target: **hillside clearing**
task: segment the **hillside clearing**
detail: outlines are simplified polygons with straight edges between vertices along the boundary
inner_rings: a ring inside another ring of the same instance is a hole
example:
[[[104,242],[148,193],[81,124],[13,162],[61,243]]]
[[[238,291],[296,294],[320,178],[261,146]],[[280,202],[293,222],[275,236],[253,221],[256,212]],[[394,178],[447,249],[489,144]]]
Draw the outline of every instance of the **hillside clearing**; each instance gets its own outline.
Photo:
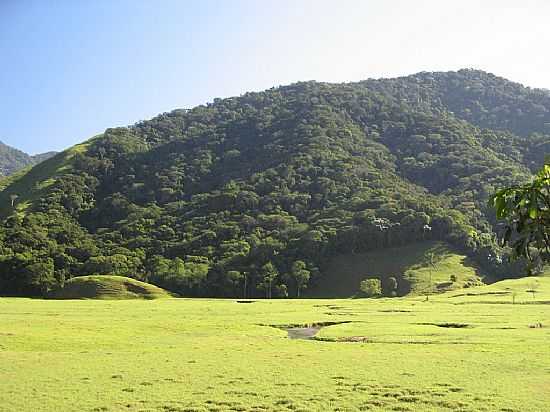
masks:
[[[377,250],[366,253],[342,255],[336,257],[329,262],[323,270],[325,276],[307,294],[312,297],[331,297],[346,298],[360,295],[359,286],[360,282],[367,278],[379,278],[384,282],[391,276],[396,277],[398,281],[398,295],[402,296],[407,294],[418,295],[462,288],[467,284],[473,285],[479,284],[482,275],[478,268],[465,256],[444,242],[422,242],[401,247]],[[429,260],[430,253],[434,256],[435,267],[431,267]],[[457,277],[455,282],[450,282],[451,274]]]

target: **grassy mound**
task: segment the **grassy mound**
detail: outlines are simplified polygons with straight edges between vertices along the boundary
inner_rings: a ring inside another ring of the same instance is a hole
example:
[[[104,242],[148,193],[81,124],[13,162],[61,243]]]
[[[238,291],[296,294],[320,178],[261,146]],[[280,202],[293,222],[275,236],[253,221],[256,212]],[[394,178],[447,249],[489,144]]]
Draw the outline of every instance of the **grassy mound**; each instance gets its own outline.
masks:
[[[156,286],[130,278],[118,276],[108,276],[98,275],[96,276],[84,276],[74,278],[65,283],[64,288],[55,292],[51,297],[55,299],[154,299],[171,297],[170,293]]]
[[[366,278],[379,278],[383,282],[388,278],[394,276],[398,281],[398,289],[397,294],[401,296],[409,294],[418,295],[426,293],[436,293],[461,288],[466,284],[472,285],[479,284],[481,275],[479,271],[467,257],[459,253],[446,243],[440,242],[423,242],[401,247],[373,251],[366,253],[340,255],[331,260],[323,269],[325,276],[307,294],[312,297],[335,297],[342,298],[355,296],[359,294],[359,283]],[[430,253],[434,255],[435,267],[431,266],[429,262]],[[456,282],[450,282],[451,274],[456,276]]]
[[[515,279],[508,279],[496,282],[490,285],[461,290],[456,290],[442,296],[446,298],[452,298],[454,304],[458,302],[466,304],[471,303],[485,303],[502,304],[506,303],[529,304],[537,303],[540,304],[549,304],[548,297],[550,294],[550,278],[548,271],[541,276],[534,276]]]

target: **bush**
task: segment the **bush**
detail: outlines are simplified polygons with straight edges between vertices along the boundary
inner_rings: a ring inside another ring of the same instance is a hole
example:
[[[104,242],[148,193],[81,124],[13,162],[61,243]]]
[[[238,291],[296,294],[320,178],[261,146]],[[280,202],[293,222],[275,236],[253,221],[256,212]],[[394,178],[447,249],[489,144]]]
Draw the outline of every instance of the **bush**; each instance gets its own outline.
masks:
[[[382,294],[382,290],[381,283],[380,279],[364,279],[360,284],[360,289],[364,296],[369,297],[377,297],[381,295]]]

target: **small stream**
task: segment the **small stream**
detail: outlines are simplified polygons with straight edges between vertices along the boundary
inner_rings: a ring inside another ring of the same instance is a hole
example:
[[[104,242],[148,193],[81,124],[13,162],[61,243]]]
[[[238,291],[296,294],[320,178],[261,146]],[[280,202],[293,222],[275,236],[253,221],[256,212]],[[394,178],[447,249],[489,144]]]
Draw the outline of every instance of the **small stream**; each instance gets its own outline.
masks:
[[[352,321],[338,321],[334,322],[319,322],[310,324],[294,325],[283,325],[281,326],[273,325],[270,326],[287,331],[289,339],[297,339],[310,340],[315,338],[315,337],[322,328],[336,325],[349,323]]]
[[[286,329],[289,339],[313,339],[322,328],[323,327],[295,327]]]

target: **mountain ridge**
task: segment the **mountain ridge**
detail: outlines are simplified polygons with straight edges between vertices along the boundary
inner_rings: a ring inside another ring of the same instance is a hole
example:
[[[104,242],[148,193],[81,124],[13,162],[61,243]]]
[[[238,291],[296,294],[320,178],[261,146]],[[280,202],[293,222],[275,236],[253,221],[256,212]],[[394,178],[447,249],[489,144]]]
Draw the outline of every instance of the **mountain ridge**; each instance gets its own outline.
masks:
[[[481,71],[463,70],[456,72],[421,73],[406,77],[339,84],[304,82],[220,100],[188,110],[178,109],[125,128],[107,129],[102,135],[60,154],[14,180],[0,194],[0,204],[5,218],[0,265],[11,277],[0,282],[0,292],[32,293],[76,275],[109,274],[135,277],[187,296],[236,296],[244,289],[244,294],[272,296],[294,295],[323,276],[323,268],[331,256],[432,240],[448,241],[488,270],[503,278],[521,270],[505,263],[507,253],[496,241],[498,226],[485,201],[497,187],[524,182],[543,161],[550,141],[545,125],[550,122],[550,97]],[[13,195],[19,197],[13,210],[9,201]]]
[[[8,145],[1,141],[0,142],[0,177],[3,177],[11,175],[16,172],[30,166],[33,166],[55,155],[57,152],[48,152],[35,155],[30,155],[20,150]]]

